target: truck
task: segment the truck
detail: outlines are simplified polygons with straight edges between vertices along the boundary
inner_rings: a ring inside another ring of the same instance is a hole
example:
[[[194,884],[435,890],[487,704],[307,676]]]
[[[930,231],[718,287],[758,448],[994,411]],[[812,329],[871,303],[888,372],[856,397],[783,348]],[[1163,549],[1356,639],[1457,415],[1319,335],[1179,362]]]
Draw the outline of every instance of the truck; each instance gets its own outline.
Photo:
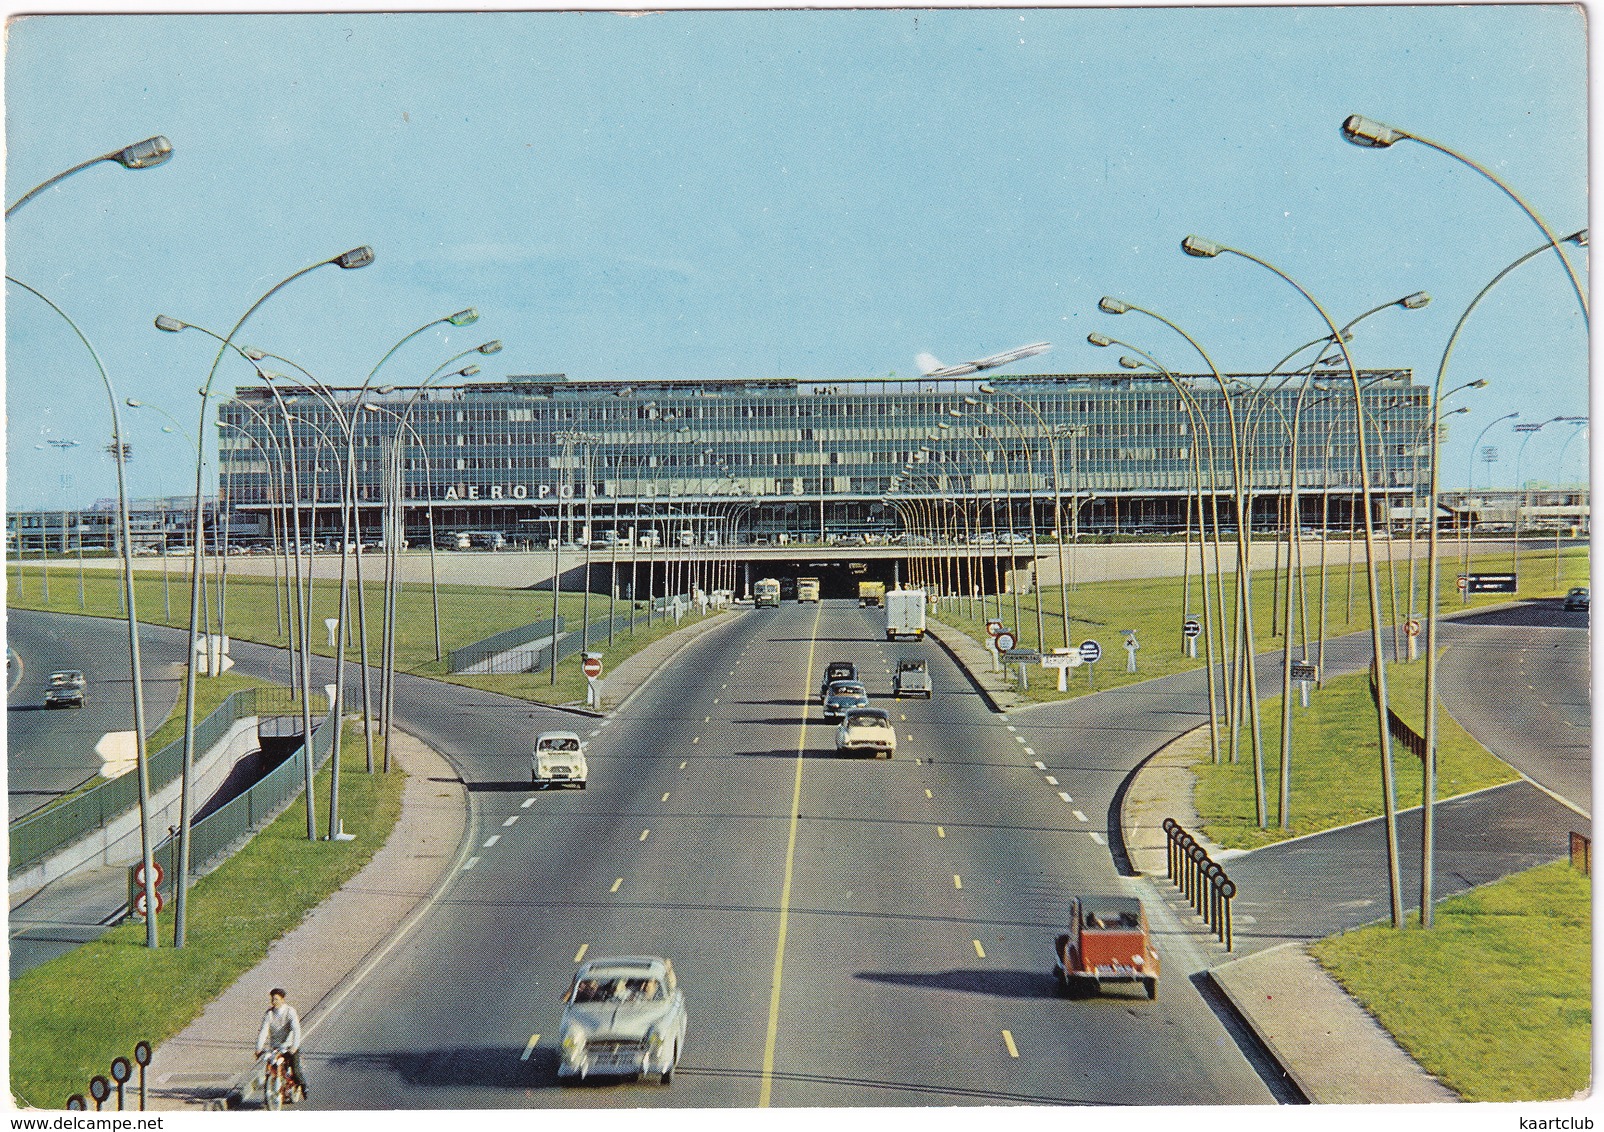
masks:
[[[858,588],[858,602],[860,608],[871,607],[883,607],[886,594],[886,584],[881,581],[860,581]]]
[[[764,578],[754,582],[754,608],[760,608],[767,607],[778,608],[780,601],[780,584],[778,580],[773,578]]]
[[[884,604],[887,622],[886,640],[895,640],[908,636],[921,641],[925,632],[925,609],[926,595],[923,590],[909,589],[900,589],[885,593]]]
[[[796,600],[799,604],[807,602],[818,603],[820,599],[820,582],[818,578],[812,577],[798,577],[797,582]]]

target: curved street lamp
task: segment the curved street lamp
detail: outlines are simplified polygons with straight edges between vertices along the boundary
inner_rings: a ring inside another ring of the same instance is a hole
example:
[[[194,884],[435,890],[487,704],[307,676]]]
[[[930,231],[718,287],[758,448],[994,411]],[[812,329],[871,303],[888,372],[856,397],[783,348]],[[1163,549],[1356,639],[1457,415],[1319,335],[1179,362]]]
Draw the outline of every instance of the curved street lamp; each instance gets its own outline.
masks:
[[[1552,248],[1560,260],[1576,294],[1585,322],[1589,316],[1588,302],[1574,268],[1559,246],[1562,241],[1516,191],[1485,166],[1441,143],[1355,114],[1346,117],[1341,128],[1345,139],[1362,148],[1388,148],[1399,141],[1411,140],[1449,156],[1484,176],[1516,203],[1536,225],[1547,239],[1544,249]]]
[[[146,918],[146,946],[153,949],[158,946],[156,919],[157,898],[150,826],[150,787],[141,657],[132,560],[131,530],[125,472],[124,443],[117,398],[108,373],[95,348],[74,321],[48,297],[20,280],[7,276],[7,280],[40,299],[64,320],[91,355],[108,397],[111,415],[113,452],[116,475],[124,595],[129,646],[141,852],[145,880]]]
[[[186,657],[185,717],[177,876],[175,883],[174,947],[184,947],[187,925],[187,889],[190,882],[190,837],[197,681],[194,658],[197,644],[200,607],[200,542],[196,539],[191,586],[191,610]],[[312,264],[286,277],[267,291],[250,306],[224,338],[200,391],[199,434],[204,437],[212,385],[223,358],[246,321],[270,298],[290,283],[319,268],[332,265],[345,270],[360,268],[372,264],[374,257],[371,248],[362,245],[329,259]],[[202,503],[204,447],[197,458],[195,481],[195,529],[200,530]],[[334,720],[336,743],[339,735],[339,718],[336,713]],[[311,738],[306,736],[307,757],[311,759]]]
[[[24,205],[46,190],[76,173],[102,162],[115,162],[128,169],[141,169],[154,167],[164,163],[171,157],[172,147],[167,138],[159,135],[90,159],[57,174],[30,190],[7,208],[5,214],[7,220]]]
[[[1215,258],[1222,254],[1235,254],[1270,271],[1298,291],[1325,321],[1348,367],[1354,401],[1356,437],[1364,512],[1366,562],[1377,707],[1378,738],[1384,799],[1384,817],[1392,923],[1395,928],[1403,925],[1397,834],[1396,800],[1389,725],[1380,594],[1375,565],[1374,518],[1361,386],[1356,366],[1340,332],[1323,307],[1303,287],[1274,265],[1249,253],[1189,235],[1182,242],[1182,251],[1195,258]]]

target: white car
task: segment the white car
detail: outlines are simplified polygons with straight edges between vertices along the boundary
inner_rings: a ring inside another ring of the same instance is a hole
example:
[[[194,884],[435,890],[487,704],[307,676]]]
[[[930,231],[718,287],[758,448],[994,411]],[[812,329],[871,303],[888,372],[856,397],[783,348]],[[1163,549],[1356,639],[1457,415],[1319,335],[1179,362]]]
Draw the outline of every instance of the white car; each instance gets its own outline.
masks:
[[[891,758],[895,754],[897,743],[894,727],[886,710],[860,707],[848,709],[837,729],[836,747],[839,752],[872,751],[877,758]]]
[[[576,733],[569,731],[553,731],[540,734],[535,741],[531,769],[532,783],[543,788],[556,784],[574,783],[584,790],[588,779],[588,767],[584,744]]]
[[[655,1076],[665,1085],[670,1083],[685,1041],[688,1020],[683,996],[670,960],[652,957],[625,957],[592,960],[581,966],[563,1000],[566,1004],[560,1028],[559,1078],[611,1075]]]

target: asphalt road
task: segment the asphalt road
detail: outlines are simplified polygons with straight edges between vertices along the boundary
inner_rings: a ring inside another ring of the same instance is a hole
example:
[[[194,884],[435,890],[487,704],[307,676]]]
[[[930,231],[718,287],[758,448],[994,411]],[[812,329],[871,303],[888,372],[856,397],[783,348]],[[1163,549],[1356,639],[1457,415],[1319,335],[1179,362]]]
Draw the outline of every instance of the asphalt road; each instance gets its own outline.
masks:
[[[1050,943],[1074,891],[1147,891],[1114,871],[1106,845],[1106,786],[1068,772],[1055,788],[1033,764],[1036,755],[985,705],[953,662],[932,644],[888,644],[873,612],[830,602],[746,613],[692,643],[590,738],[591,787],[534,793],[527,782],[530,732],[548,724],[542,710],[484,695],[448,710],[403,696],[407,723],[463,769],[472,799],[471,848],[437,906],[307,1040],[314,1108],[896,1106],[1023,1104],[1271,1103],[1277,1098],[1188,977],[1202,966],[1176,930],[1156,1003],[1133,986],[1077,1002],[1055,996]],[[621,1083],[558,1085],[555,1073],[561,1002],[579,955],[664,954],[675,960],[691,1014],[688,1045],[672,1087]],[[896,720],[902,749],[893,761],[840,759],[811,694],[824,661],[853,659]],[[930,702],[889,700],[891,661],[910,650],[931,658],[937,694]]]
[[[96,750],[107,733],[127,732],[132,751],[131,673],[125,624],[108,619],[8,609],[5,643],[16,656],[8,696],[6,731],[9,821],[15,821],[99,773],[103,760]],[[169,631],[142,627],[140,637],[146,718],[152,730],[171,713],[181,687],[177,665],[185,645]],[[83,709],[43,709],[42,704],[50,672],[76,668],[87,675],[86,703]]]

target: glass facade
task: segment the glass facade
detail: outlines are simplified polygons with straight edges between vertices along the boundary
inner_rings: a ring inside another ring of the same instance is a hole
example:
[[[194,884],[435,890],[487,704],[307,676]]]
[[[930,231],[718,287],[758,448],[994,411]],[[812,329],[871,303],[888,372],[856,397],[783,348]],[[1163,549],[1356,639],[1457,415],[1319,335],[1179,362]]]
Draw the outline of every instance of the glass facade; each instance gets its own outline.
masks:
[[[600,527],[672,524],[677,517],[740,516],[740,533],[801,538],[895,531],[910,525],[910,516],[983,504],[1015,528],[1178,531],[1200,498],[1233,522],[1237,465],[1255,527],[1284,521],[1295,430],[1300,523],[1349,522],[1360,490],[1353,379],[1341,376],[1229,375],[1176,377],[1122,374],[862,381],[829,385],[791,380],[565,381],[558,375],[364,393],[284,384],[243,388],[219,408],[222,498],[237,517],[283,508],[291,497],[316,508],[319,531],[335,529],[347,449],[352,454],[361,527],[374,531],[393,482],[399,485],[409,540],[434,528],[497,531],[509,539],[545,538],[579,511]],[[1371,479],[1380,518],[1384,497],[1410,497],[1425,483],[1429,392],[1405,370],[1366,370],[1359,374]]]

